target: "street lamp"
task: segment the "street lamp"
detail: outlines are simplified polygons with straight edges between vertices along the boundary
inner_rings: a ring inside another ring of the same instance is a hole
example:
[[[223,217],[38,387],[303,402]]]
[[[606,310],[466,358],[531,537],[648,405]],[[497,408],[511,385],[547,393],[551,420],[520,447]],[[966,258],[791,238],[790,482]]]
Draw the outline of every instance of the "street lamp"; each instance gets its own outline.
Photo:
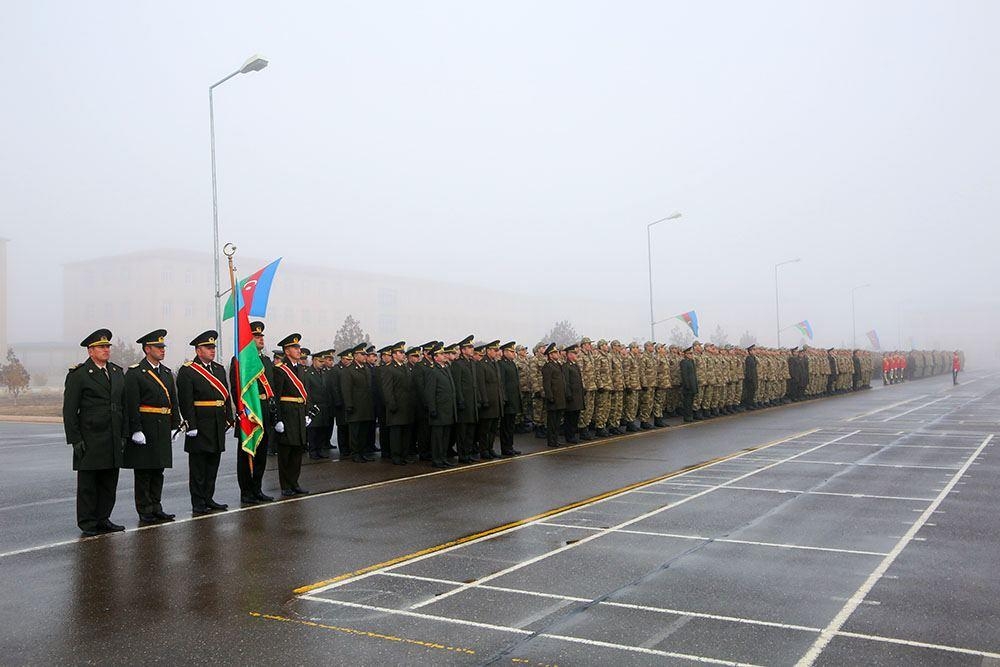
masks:
[[[652,227],[660,223],[680,218],[683,215],[679,212],[675,212],[668,216],[652,222],[647,225],[647,243],[648,265],[650,308],[650,313],[651,341],[655,341],[655,321],[653,309],[653,295],[652,272],[651,247],[651,231]]]
[[[852,311],[852,349],[856,349],[856,326],[855,303],[855,292],[859,289],[871,287],[871,284],[868,283],[856,286],[851,289]]]
[[[781,348],[780,337],[781,328],[780,325],[780,311],[778,291],[778,268],[783,265],[800,262],[802,258],[796,258],[794,259],[785,261],[775,264],[775,287],[776,309],[776,323],[777,347]]]
[[[213,208],[213,248],[216,330],[221,340],[222,326],[222,316],[220,303],[221,293],[220,283],[219,234],[217,195],[217,184],[213,90],[218,86],[239,74],[259,71],[265,68],[268,64],[267,60],[258,55],[253,55],[240,68],[213,84],[209,88],[211,157]]]

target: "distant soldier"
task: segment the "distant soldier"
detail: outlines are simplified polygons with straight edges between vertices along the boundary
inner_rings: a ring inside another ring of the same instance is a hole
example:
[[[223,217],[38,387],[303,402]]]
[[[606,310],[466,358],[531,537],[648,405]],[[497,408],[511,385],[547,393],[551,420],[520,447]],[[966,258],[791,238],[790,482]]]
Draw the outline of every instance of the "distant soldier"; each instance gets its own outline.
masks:
[[[123,467],[134,469],[134,483],[135,504],[141,525],[173,520],[175,515],[164,512],[161,502],[165,468],[172,468],[172,441],[181,423],[176,389],[172,371],[162,363],[165,353],[166,330],[160,329],[147,334],[136,341],[143,349],[144,359],[129,368],[125,375],[125,416],[130,437],[125,446]]]
[[[573,344],[566,347],[564,351],[566,362],[562,365],[565,387],[564,433],[567,444],[576,444],[580,442],[578,434],[579,415],[584,406],[584,386],[581,371],[578,362],[580,350],[578,345]]]
[[[597,389],[595,357],[591,338],[585,337],[581,340],[577,363],[580,369],[584,392],[583,399],[583,405],[577,425],[580,439],[586,441],[593,439],[596,430],[595,421],[595,401]]]
[[[611,350],[609,356],[611,380],[611,392],[609,426],[608,430],[610,434],[615,435],[625,434],[626,430],[624,414],[624,399],[626,384],[624,361],[625,351],[620,341],[614,339],[611,343]]]
[[[558,437],[559,430],[566,404],[566,384],[562,369],[558,361],[559,354],[555,343],[551,343],[545,350],[548,360],[542,368],[542,390],[546,405],[546,438],[548,447],[559,447]]]
[[[747,409],[753,410],[757,409],[761,406],[757,400],[758,382],[758,368],[759,362],[756,349],[756,344],[752,344],[746,348],[748,353],[744,363],[744,404]]]
[[[500,381],[504,399],[503,413],[500,420],[499,431],[501,455],[506,456],[513,456],[521,453],[514,448],[514,440],[516,417],[523,411],[521,402],[522,396],[519,369],[515,361],[516,357],[516,343],[512,341],[499,346],[502,357],[499,361]]]
[[[63,403],[63,421],[67,442],[73,449],[73,468],[77,473],[77,524],[84,537],[124,530],[124,526],[110,522],[110,516],[115,504],[119,470],[123,463],[124,419],[124,375],[120,367],[109,361],[112,333],[106,329],[99,329],[83,340],[80,345],[87,349],[89,359],[71,368],[66,376]]]
[[[365,349],[366,344],[362,343],[352,348],[354,359],[353,364],[345,371],[341,371],[340,382],[341,394],[349,427],[352,458],[354,462],[361,463],[376,460],[369,447],[374,441],[373,433],[375,424],[374,390],[372,385],[373,377],[368,365],[368,355]]]
[[[596,391],[594,411],[595,437],[602,438],[611,436],[610,425],[611,396],[612,386],[609,346],[606,340],[601,339],[597,342],[598,347],[594,354]]]
[[[262,482],[266,466],[269,449],[275,448],[272,442],[272,432],[277,419],[277,408],[274,396],[274,363],[263,354],[264,345],[264,323],[260,321],[250,322],[251,333],[258,351],[263,368],[263,375],[255,382],[263,415],[263,432],[253,457],[241,449],[241,429],[234,429],[238,444],[237,455],[237,479],[240,490],[242,504],[251,505],[263,502],[270,502],[274,498],[262,492]],[[230,387],[238,387],[239,382],[235,375],[236,367],[231,361],[229,377]]]
[[[500,341],[496,340],[476,348],[485,356],[478,362],[477,375],[481,377],[482,391],[480,398],[480,407],[475,440],[478,445],[480,457],[484,460],[496,458],[500,456],[493,448],[499,426],[499,422],[504,410],[504,389],[501,383],[499,364],[501,354],[499,349]]]
[[[667,427],[666,414],[669,403],[669,392],[671,387],[670,370],[670,361],[667,347],[663,344],[655,345],[655,384],[652,415],[654,420],[653,424],[657,427]]]
[[[340,352],[338,356],[339,361],[325,377],[326,383],[325,392],[332,407],[335,424],[337,445],[339,452],[339,460],[345,460],[351,458],[350,432],[340,386],[342,374],[346,372],[353,363],[353,350],[349,348]]]
[[[301,335],[294,332],[278,343],[284,351],[285,361],[275,366],[274,396],[277,402],[277,421],[275,425],[276,440],[278,447],[278,470],[279,484],[284,497],[308,494],[299,484],[302,455],[307,445],[307,430],[311,422],[310,412],[312,404],[312,398],[305,383],[308,369],[300,363]]]
[[[679,363],[681,378],[682,408],[683,421],[688,424],[696,419],[693,415],[693,406],[695,398],[699,390],[699,385],[696,365],[694,361],[694,346],[684,349],[682,361]]]
[[[457,344],[461,356],[453,360],[448,366],[455,387],[457,410],[457,419],[452,428],[452,437],[457,447],[458,459],[459,463],[470,463],[474,459],[479,460],[480,456],[474,447],[476,440],[476,429],[479,418],[480,404],[483,398],[480,393],[483,369],[474,360],[475,347],[473,342],[474,336],[469,335]]]
[[[634,432],[640,430],[638,419],[639,398],[642,387],[640,352],[638,344],[634,342],[622,349],[623,369],[625,380],[623,415],[626,432]]]
[[[527,348],[522,345],[516,345],[513,360],[518,372],[521,410],[515,419],[515,433],[527,433],[533,431],[534,425],[531,412],[532,408],[532,393],[531,380],[532,376],[529,366],[529,360],[527,356]]]
[[[638,352],[639,358],[640,387],[638,413],[640,428],[646,430],[654,428],[653,420],[654,402],[656,392],[657,374],[657,361],[653,342],[647,341],[644,345],[642,351]]]
[[[234,422],[226,371],[223,366],[215,361],[217,332],[209,329],[193,339],[190,343],[195,349],[195,359],[184,364],[179,370],[176,378],[178,401],[182,417],[188,424],[184,447],[189,459],[189,488],[192,505],[192,514],[196,516],[228,509],[227,505],[215,501],[214,496],[219,465],[225,448],[225,433]]]
[[[456,390],[452,376],[447,367],[449,354],[441,347],[436,347],[431,352],[434,362],[424,373],[425,387],[424,394],[426,398],[430,428],[430,453],[433,467],[446,468],[455,466],[446,457],[449,432],[457,417]]]
[[[332,397],[328,390],[327,379],[332,363],[333,350],[320,350],[313,354],[313,362],[311,367],[306,369],[303,381],[312,402],[313,410],[311,417],[311,422],[307,428],[307,447],[309,458],[314,460],[329,458],[330,441],[334,424]]]
[[[384,367],[380,374],[381,389],[386,412],[383,428],[387,429],[383,441],[394,465],[405,465],[412,441],[412,428],[416,406],[416,397],[413,386],[413,367],[407,363],[407,354],[404,348],[405,342],[400,342],[391,347],[391,362]]]
[[[541,370],[548,360],[545,353],[546,347],[544,343],[540,343],[535,346],[529,365],[531,372],[532,402],[532,418],[534,425],[534,434],[536,438],[543,439],[547,438],[546,431],[547,418],[545,413],[546,409],[546,403],[543,393],[543,384]]]

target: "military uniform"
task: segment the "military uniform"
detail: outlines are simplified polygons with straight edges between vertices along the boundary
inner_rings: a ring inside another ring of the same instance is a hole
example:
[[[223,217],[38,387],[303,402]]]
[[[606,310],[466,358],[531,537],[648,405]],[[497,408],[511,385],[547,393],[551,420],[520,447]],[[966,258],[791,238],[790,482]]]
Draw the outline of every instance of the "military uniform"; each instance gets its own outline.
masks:
[[[616,340],[611,342],[611,351],[609,355],[611,384],[609,426],[608,431],[612,434],[621,434],[625,432],[624,413],[624,401],[625,385],[624,362],[621,343]]]
[[[577,362],[580,370],[584,393],[583,398],[583,405],[577,425],[582,440],[591,440],[597,428],[595,424],[596,420],[596,403],[595,399],[597,390],[596,374],[595,353],[591,347],[592,343],[589,338],[584,337],[581,342],[580,352]]]
[[[609,437],[612,383],[611,374],[611,367],[607,341],[601,339],[598,343],[598,347],[593,356],[594,364],[596,391],[594,406],[595,437]]]
[[[569,355],[576,355],[580,352],[578,345],[571,345],[566,348],[565,352],[567,359],[562,365],[565,389],[564,436],[568,444],[575,444],[579,442],[578,429],[579,417],[584,405],[584,385],[581,370],[577,360],[569,360]]]
[[[412,441],[412,430],[416,408],[416,396],[413,385],[414,375],[413,366],[396,358],[404,351],[402,342],[390,348],[394,359],[383,368],[380,377],[382,395],[385,402],[386,415],[384,428],[387,428],[387,443],[392,464],[404,465],[410,453]]]
[[[542,367],[542,390],[546,405],[546,439],[548,447],[559,447],[558,434],[566,404],[566,384],[561,366],[556,360],[556,347],[554,343],[547,347],[545,353],[549,360]]]
[[[299,347],[301,336],[296,333],[286,337],[279,344],[286,352],[286,361],[275,365],[274,395],[277,403],[277,422],[275,426],[276,440],[278,448],[278,471],[279,483],[283,496],[305,495],[307,491],[299,485],[303,450],[307,447],[307,429],[312,420],[309,414],[313,402],[306,384],[308,371],[305,366],[292,360],[292,349]]]
[[[679,367],[681,379],[680,386],[682,398],[682,413],[684,422],[689,423],[695,420],[694,411],[694,404],[699,391],[699,382],[696,365],[693,355],[693,348],[689,347],[685,351],[684,356],[679,363]]]
[[[499,421],[504,409],[504,391],[501,385],[500,372],[497,360],[488,357],[491,353],[495,356],[499,354],[500,341],[498,340],[481,346],[476,350],[488,355],[478,362],[477,375],[481,380],[481,387],[480,406],[475,439],[479,449],[480,456],[484,459],[499,458],[499,454],[493,450],[493,446],[499,426]]]
[[[425,386],[424,393],[428,411],[428,420],[430,427],[430,454],[433,467],[444,468],[454,466],[446,459],[449,431],[457,418],[457,394],[455,385],[450,372],[445,364],[446,355],[443,349],[439,347],[431,351],[435,362],[424,371]]]
[[[199,358],[182,365],[177,374],[177,394],[181,415],[188,425],[184,446],[189,458],[189,487],[193,514],[198,515],[214,510],[225,510],[228,506],[214,501],[214,495],[219,465],[225,446],[225,431],[234,423],[226,372],[223,366],[213,360],[206,363]],[[216,331],[207,331],[191,341],[191,346],[213,348],[218,335]]]
[[[134,469],[134,486],[135,504],[140,520],[147,523],[172,520],[174,515],[165,513],[161,503],[165,469],[172,467],[172,445],[175,429],[179,429],[181,421],[174,378],[171,370],[159,361],[154,367],[148,357],[129,368],[125,375],[125,415],[127,422],[126,433],[131,434],[125,445],[123,467]],[[140,346],[153,346],[163,349],[166,330],[157,330],[137,340]]]
[[[274,394],[274,364],[265,354],[259,354],[264,374],[255,382],[263,418],[262,433],[253,456],[242,449],[242,433],[240,428],[234,429],[238,447],[236,454],[237,462],[237,478],[242,504],[251,504],[273,501],[272,497],[262,492],[262,480],[266,470],[268,453],[272,447],[273,429],[277,419],[277,410]],[[230,365],[229,379],[230,387],[239,387],[239,382],[235,376],[237,369],[235,356]],[[250,323],[251,332],[255,339],[263,336],[264,322],[256,321]]]
[[[449,364],[448,368],[455,386],[457,407],[457,421],[452,427],[453,438],[457,446],[459,461],[465,463],[471,462],[473,454],[478,454],[475,450],[476,434],[480,405],[483,398],[479,390],[486,390],[481,386],[483,370],[471,358],[471,354],[474,349],[472,342],[474,338],[471,334],[457,344],[463,355]]]
[[[367,363],[364,342],[351,349],[355,357],[353,363],[341,372],[339,379],[342,399],[349,428],[352,460],[359,463],[374,460],[369,448],[374,442],[375,413],[373,375]]]
[[[521,453],[514,448],[514,435],[517,416],[522,412],[522,398],[520,372],[518,367],[514,360],[516,358],[515,343],[511,341],[500,346],[502,357],[498,362],[501,390],[504,398],[503,413],[500,419],[500,425],[499,429],[501,454],[509,457]]]
[[[63,402],[63,423],[67,441],[73,448],[73,468],[77,473],[77,524],[83,534],[87,535],[124,530],[123,526],[110,522],[110,516],[114,507],[119,471],[123,463],[124,411],[124,374],[120,367],[108,361],[102,366],[90,358],[86,362],[70,368],[66,378]],[[93,333],[80,343],[83,348],[110,348],[112,334],[106,328]]]

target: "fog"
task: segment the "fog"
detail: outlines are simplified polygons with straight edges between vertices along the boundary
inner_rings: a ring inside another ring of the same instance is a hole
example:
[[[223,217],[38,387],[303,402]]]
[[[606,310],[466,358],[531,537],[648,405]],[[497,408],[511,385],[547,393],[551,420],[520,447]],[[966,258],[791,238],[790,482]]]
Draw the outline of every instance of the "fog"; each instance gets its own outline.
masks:
[[[656,319],[695,309],[705,338],[720,325],[734,342],[748,330],[763,344],[775,343],[775,263],[802,258],[780,268],[781,326],[809,319],[819,346],[852,344],[852,287],[871,284],[855,292],[858,346],[876,328],[885,347],[964,347],[972,364],[995,362],[1000,151],[1000,4],[993,2],[599,2],[269,3],[239,2],[111,3],[41,2],[8,5],[1,25],[3,159],[0,163],[0,237],[8,238],[9,341],[78,341],[103,320],[84,331],[64,331],[63,264],[151,248],[212,251],[212,212],[208,88],[258,52],[271,63],[262,71],[238,76],[215,89],[220,235],[250,257],[284,257],[282,270],[302,264],[475,286],[510,293],[494,305],[501,313],[525,293],[553,305],[532,331],[475,331],[489,338],[537,337],[558,319],[575,319],[561,304],[584,297],[605,304],[621,331],[578,331],[595,337],[649,337],[646,224],[678,211],[683,215],[651,229]],[[210,318],[197,330],[176,333],[178,343],[215,324]],[[364,323],[376,342],[384,342],[374,323]],[[782,342],[795,345],[801,336],[791,329]],[[160,326],[151,320],[128,339]],[[656,330],[664,340],[672,322]]]

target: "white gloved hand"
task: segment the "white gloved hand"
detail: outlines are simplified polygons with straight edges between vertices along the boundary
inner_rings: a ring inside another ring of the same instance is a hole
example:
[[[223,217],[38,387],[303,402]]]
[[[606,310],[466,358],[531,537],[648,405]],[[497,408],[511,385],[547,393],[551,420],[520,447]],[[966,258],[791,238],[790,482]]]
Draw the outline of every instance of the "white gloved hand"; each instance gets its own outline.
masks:
[[[307,427],[311,424],[312,420],[312,418],[308,416],[306,416],[305,419],[305,423]]]
[[[283,421],[280,421],[276,423],[274,428],[277,433],[284,433],[285,429],[284,426]]]
[[[198,433],[198,429],[191,429],[186,432],[186,437],[196,437]]]
[[[132,434],[131,438],[132,442],[138,445],[146,445],[146,439],[143,432],[139,431]]]

